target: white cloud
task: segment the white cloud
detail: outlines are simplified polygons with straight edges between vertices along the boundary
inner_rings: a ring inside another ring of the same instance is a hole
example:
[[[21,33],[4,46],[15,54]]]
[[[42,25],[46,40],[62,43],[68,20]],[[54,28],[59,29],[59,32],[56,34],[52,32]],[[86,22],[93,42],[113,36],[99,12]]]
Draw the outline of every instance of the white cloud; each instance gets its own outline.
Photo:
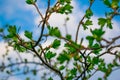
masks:
[[[8,44],[6,42],[2,41],[0,43],[0,60],[5,53],[6,55],[7,50],[10,51],[14,49],[12,47],[8,47]]]
[[[12,77],[11,77],[7,80],[22,80],[22,79],[14,76]]]

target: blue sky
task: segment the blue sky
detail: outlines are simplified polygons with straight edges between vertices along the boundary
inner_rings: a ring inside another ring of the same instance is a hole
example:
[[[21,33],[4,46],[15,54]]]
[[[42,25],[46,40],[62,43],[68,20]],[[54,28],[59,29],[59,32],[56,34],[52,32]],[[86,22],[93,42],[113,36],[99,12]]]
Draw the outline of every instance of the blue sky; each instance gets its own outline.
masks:
[[[25,0],[15,1],[17,0],[4,0],[6,1],[0,0],[0,11],[1,9],[0,14],[0,26],[3,26],[7,24],[13,24],[17,25],[16,24],[22,27],[25,27],[22,29],[28,29],[28,27],[35,26],[33,21],[35,17],[34,16],[35,14],[30,11],[32,10],[28,10],[24,9],[24,6],[27,6],[25,2]],[[103,4],[101,0],[96,0],[92,8],[93,11],[95,15],[104,16],[104,13],[108,11],[110,11],[110,9],[109,9],[104,5]],[[86,10],[82,8],[84,7],[85,5],[86,7],[86,9],[89,3],[88,0],[80,0],[80,2],[76,0],[74,1],[77,1],[79,3],[80,7],[80,9]],[[40,9],[41,8],[44,8],[47,4],[44,2],[47,0],[44,0],[42,1],[43,5],[39,5]],[[117,16],[116,18],[120,20]],[[52,0],[53,2],[56,0]],[[39,2],[37,3],[39,4]]]
[[[39,16],[34,9],[34,7],[26,4],[25,1],[26,0],[0,0],[0,27],[5,27],[6,24],[17,25],[19,27],[21,27],[21,33],[24,30],[28,30],[32,31],[37,30],[34,28],[37,28],[37,23],[39,20]],[[95,16],[99,17],[101,17],[99,16],[104,17],[104,13],[108,11],[110,11],[110,9],[109,9],[105,6],[103,4],[101,0],[96,0],[92,8],[93,12],[94,12]],[[78,9],[83,12],[80,13],[84,13],[85,11],[85,9],[87,9],[89,3],[88,0],[75,0],[73,1],[77,2],[77,7],[79,7],[75,10],[79,10]],[[120,73],[120,70],[118,71],[113,72],[111,76],[110,75],[109,80],[119,80],[120,78],[120,76],[117,75]],[[46,5],[47,5],[45,1],[47,0],[40,0],[41,1],[36,3],[40,4],[41,3],[43,4],[39,5],[39,7],[41,10],[43,12]],[[120,22],[120,17],[116,17],[114,20],[116,21],[116,24],[119,20]],[[53,4],[55,0],[50,0],[52,1],[51,4]],[[95,74],[97,75],[95,76],[102,75],[98,73],[99,74]],[[91,79],[91,80],[95,80],[95,77]],[[17,77],[19,78],[22,76]],[[38,30],[40,30],[39,28]],[[35,34],[37,34],[36,32]],[[53,19],[54,21],[54,18]]]
[[[22,3],[24,7],[26,5],[24,0],[19,1],[13,0],[7,0],[5,1],[1,0],[0,3],[0,11],[1,9],[0,14],[0,23],[2,26],[6,24],[16,24],[20,26],[27,26],[23,28],[34,26],[33,25],[35,24],[32,22],[34,18],[34,14],[29,10],[27,10],[23,9],[22,5]],[[104,7],[102,3],[102,1],[96,0],[97,2],[96,1],[94,5],[93,6],[93,10],[95,13],[95,14],[99,15],[103,15],[105,11],[106,11],[108,10],[102,7]],[[81,5],[86,6],[88,6],[89,3],[88,0],[82,0],[78,3],[80,3],[80,10],[81,8],[82,10],[81,6],[82,7]],[[44,3],[46,2],[43,2],[43,5],[42,5],[38,7],[43,8],[45,7]],[[54,1],[56,0],[51,0]],[[101,5],[96,5],[99,4]]]

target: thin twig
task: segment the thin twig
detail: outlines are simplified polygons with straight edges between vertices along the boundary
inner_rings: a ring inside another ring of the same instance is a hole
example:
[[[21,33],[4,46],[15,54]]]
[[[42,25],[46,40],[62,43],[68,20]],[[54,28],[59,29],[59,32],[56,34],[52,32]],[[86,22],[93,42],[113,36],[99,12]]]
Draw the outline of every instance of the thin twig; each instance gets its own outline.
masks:
[[[6,66],[2,66],[1,65],[0,70],[14,66],[22,64],[26,64],[26,62],[20,62],[16,63],[13,63]],[[33,64],[40,65],[44,65],[38,62],[27,62],[27,64]]]
[[[79,22],[79,24],[78,24],[76,33],[75,42],[77,42],[78,38],[79,30],[81,25],[82,25],[84,18],[85,20],[86,15],[86,13]],[[90,5],[88,9],[88,11],[91,7],[94,1],[94,0],[90,3]]]
[[[53,66],[50,65],[43,60],[41,56],[39,56],[39,55],[35,49],[34,48],[33,46],[33,50],[32,50],[42,62],[43,64],[47,66],[47,67],[55,72],[60,76],[61,80],[65,80],[64,79],[61,72],[53,67]]]
[[[40,16],[41,16],[42,20],[44,20],[44,18],[37,5],[35,3],[32,5],[34,5],[36,9]]]
[[[88,69],[91,64],[88,64],[84,71],[78,76],[77,76],[75,80],[77,80],[83,76],[83,75]]]
[[[48,11],[49,13],[50,4],[50,0],[48,0],[48,7],[46,11],[45,18],[43,21],[41,33],[39,38],[34,46],[35,47],[38,45],[42,38],[44,30],[47,17]]]

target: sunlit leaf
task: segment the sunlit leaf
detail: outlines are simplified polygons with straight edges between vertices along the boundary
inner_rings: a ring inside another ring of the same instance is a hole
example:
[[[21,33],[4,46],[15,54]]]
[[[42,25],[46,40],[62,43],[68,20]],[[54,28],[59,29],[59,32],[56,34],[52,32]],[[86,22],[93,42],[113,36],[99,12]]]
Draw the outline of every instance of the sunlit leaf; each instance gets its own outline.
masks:
[[[52,58],[56,56],[56,53],[54,53],[50,51],[48,51],[45,55],[46,58],[50,60]]]
[[[55,49],[59,47],[61,43],[60,44],[60,40],[55,39],[53,43],[52,42],[52,47]]]
[[[103,0],[104,4],[109,7],[111,7],[111,4],[109,0]]]
[[[91,9],[87,9],[89,10],[86,10],[86,18],[90,19],[91,16],[93,16],[93,13]]]
[[[32,40],[32,32],[26,31],[25,32],[25,36],[30,39]]]
[[[59,55],[57,59],[60,63],[61,64],[65,62],[65,61],[69,61],[70,59],[69,54],[68,53],[64,51],[63,53]]]
[[[38,0],[26,0],[26,3],[29,4],[33,4]]]
[[[99,18],[98,20],[98,24],[102,27],[104,27],[107,21],[105,18]]]

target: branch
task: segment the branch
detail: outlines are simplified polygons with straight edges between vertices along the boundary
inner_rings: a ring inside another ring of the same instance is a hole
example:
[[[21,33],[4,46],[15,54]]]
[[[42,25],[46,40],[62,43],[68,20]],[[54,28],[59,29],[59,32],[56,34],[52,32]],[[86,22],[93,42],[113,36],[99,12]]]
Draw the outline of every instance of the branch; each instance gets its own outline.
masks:
[[[33,6],[34,5],[36,9],[40,16],[41,16],[42,20],[44,20],[43,16],[38,7],[34,2]]]
[[[113,55],[116,55],[117,51],[115,53],[111,52],[112,49],[118,47],[120,47],[120,43],[119,45],[111,46],[111,47],[106,50],[108,51],[106,51],[101,54],[97,56],[98,58],[102,56],[107,53],[109,53]]]
[[[77,42],[78,38],[79,31],[81,24],[82,26],[83,21],[86,16],[86,14],[84,14],[83,18],[80,20],[78,25],[76,33],[76,35],[75,39],[76,37],[75,42]],[[94,1],[94,0],[90,3],[90,5],[88,9],[90,9]]]
[[[42,62],[43,64],[47,66],[47,67],[55,72],[60,76],[61,80],[65,80],[64,79],[61,72],[53,67],[53,66],[50,65],[43,60],[41,56],[39,56],[39,55],[35,49],[34,48],[33,46],[33,51]]]
[[[26,62],[28,63],[24,62],[19,62],[17,63],[13,63],[6,66],[0,66],[0,71],[6,68],[12,67],[17,65],[26,64],[33,64],[40,65],[44,65],[38,62]]]
[[[84,71],[78,76],[77,76],[75,80],[77,80],[82,77],[82,76],[88,69],[91,64],[88,64]]]
[[[109,41],[103,38],[102,40],[106,42],[107,43],[109,44],[103,47],[108,47],[113,44],[116,40],[120,39],[120,36],[118,36],[113,38],[112,37],[112,41]]]
[[[34,46],[35,47],[38,45],[42,38],[45,26],[47,17],[48,11],[49,13],[50,4],[50,0],[48,0],[48,7],[46,11],[45,18],[43,21],[41,33],[39,38]]]
[[[4,80],[10,80],[8,79],[12,76],[16,76],[26,74],[32,72],[33,72],[33,70],[29,70],[27,73],[23,72],[14,74],[10,74],[7,78],[7,79]],[[36,72],[38,72],[44,69],[36,69]]]

